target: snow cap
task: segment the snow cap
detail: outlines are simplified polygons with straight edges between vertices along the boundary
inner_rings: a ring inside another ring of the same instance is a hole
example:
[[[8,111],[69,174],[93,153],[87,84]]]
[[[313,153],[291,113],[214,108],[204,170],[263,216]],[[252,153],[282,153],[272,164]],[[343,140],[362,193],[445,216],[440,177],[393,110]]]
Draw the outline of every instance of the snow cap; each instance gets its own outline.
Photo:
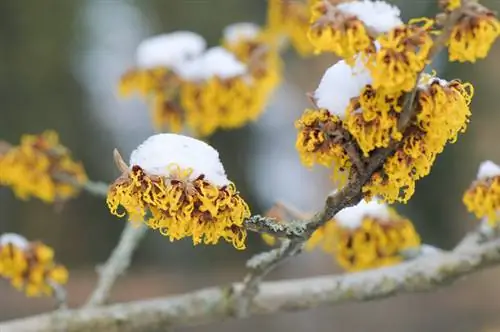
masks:
[[[482,180],[495,177],[500,176],[500,166],[489,160],[481,163],[478,171],[477,178],[478,180]]]
[[[186,61],[197,57],[206,49],[206,42],[203,37],[193,32],[187,31],[177,31],[171,33],[154,36],[146,39],[141,42],[137,48],[136,55],[137,67],[144,69],[148,69],[156,67],[161,67],[176,68],[182,65]]]
[[[193,180],[203,174],[206,180],[217,186],[224,186],[229,184],[224,168],[219,158],[218,152],[210,145],[200,140],[183,135],[166,133],[151,136],[132,152],[130,159],[130,167],[137,165],[141,167],[148,174],[160,176],[169,176],[170,172],[169,165],[176,164],[182,169],[192,169],[193,171],[188,180]]]
[[[356,206],[348,207],[343,209],[335,215],[334,220],[341,226],[345,228],[354,229],[360,227],[364,218],[370,217],[380,219],[386,219],[390,218],[390,213],[388,208],[386,204],[378,202],[374,200],[367,202],[365,200],[361,200]]]
[[[376,1],[365,0],[361,1],[356,1],[340,3],[336,8],[340,10],[343,13],[353,15],[363,22],[365,26],[377,33],[384,33],[389,31],[398,26],[403,24],[400,18],[400,9],[384,1]]]
[[[260,33],[261,29],[257,24],[248,22],[239,22],[241,23],[236,23],[228,25],[223,31],[223,36],[224,40],[228,42],[229,44],[233,44],[238,42],[242,40],[251,40],[255,38]]]
[[[27,239],[20,235],[15,233],[5,233],[1,235],[0,236],[0,247],[6,245],[11,244],[15,247],[23,249],[27,248],[29,244],[29,242]]]
[[[318,107],[327,109],[331,113],[336,115],[342,119],[345,117],[345,112],[350,102],[351,98],[359,96],[364,87],[372,82],[369,71],[361,64],[361,60],[357,60],[354,67],[349,66],[344,60],[341,60],[326,70],[317,88],[314,93],[314,97]]]
[[[198,58],[188,62],[176,70],[179,76],[187,80],[196,81],[209,79],[213,77],[218,77],[222,79],[228,79],[242,75],[247,72],[247,67],[236,58],[234,54],[222,47],[213,47],[208,50]]]

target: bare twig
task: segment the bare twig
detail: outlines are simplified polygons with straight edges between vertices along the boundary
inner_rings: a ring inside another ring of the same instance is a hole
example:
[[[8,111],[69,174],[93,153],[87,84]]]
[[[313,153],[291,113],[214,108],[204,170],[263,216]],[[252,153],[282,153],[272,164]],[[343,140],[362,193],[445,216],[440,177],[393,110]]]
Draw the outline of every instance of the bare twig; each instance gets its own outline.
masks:
[[[106,197],[108,191],[109,185],[109,184],[102,182],[96,182],[88,181],[82,185],[82,189],[91,194],[95,196],[102,197]]]
[[[448,253],[439,253],[424,256],[415,260],[392,267],[352,274],[262,283],[258,294],[249,306],[248,315],[270,314],[281,312],[302,310],[345,303],[381,299],[399,294],[428,291],[449,285],[452,281],[496,264],[500,264],[500,238],[490,242],[479,244],[474,242]],[[7,322],[0,323],[0,332],[38,332],[81,331],[134,332],[211,323],[235,317],[235,302],[230,301],[234,291],[237,295],[243,288],[243,284],[234,284],[231,288],[219,287],[206,289],[178,296],[154,299],[94,308],[88,308],[50,313]]]
[[[138,244],[145,234],[147,229],[144,225],[138,225],[128,222],[125,227],[118,244],[113,251],[107,262],[102,266],[97,268],[99,277],[97,285],[86,305],[87,306],[103,305],[107,300],[110,294],[111,289],[118,277],[126,271],[130,264],[132,256]]]
[[[259,290],[259,285],[265,276],[284,260],[297,254],[302,250],[303,241],[298,241],[284,240],[281,244],[280,248],[274,249],[270,251],[259,254],[251,258],[247,263],[247,267],[250,268],[250,272],[245,278],[242,285],[241,291],[235,294],[234,301],[236,301],[236,315],[240,317],[246,317],[249,313],[249,308],[252,300],[257,294]]]
[[[54,299],[57,301],[57,309],[62,310],[67,309],[67,293],[63,286],[62,286],[50,280],[48,282],[51,288],[52,288],[53,294]]]

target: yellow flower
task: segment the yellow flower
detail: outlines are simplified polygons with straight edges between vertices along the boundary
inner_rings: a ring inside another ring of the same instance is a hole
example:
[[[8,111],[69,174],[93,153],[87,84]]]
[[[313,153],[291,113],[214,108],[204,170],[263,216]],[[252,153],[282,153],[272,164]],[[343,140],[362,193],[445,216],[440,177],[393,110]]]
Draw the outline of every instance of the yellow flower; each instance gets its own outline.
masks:
[[[309,5],[304,2],[285,0],[268,0],[267,18],[266,31],[274,37],[275,42],[279,42],[281,36],[288,37],[292,45],[300,55],[305,56],[312,54],[314,50],[313,47],[307,37],[307,33],[309,26]]]
[[[450,12],[454,10],[459,8],[461,6],[462,2],[461,0],[439,0],[439,3],[440,7],[444,9],[445,11]]]
[[[234,128],[241,127],[247,122],[259,115],[264,109],[264,102],[261,95],[257,95],[257,90],[249,83],[247,78],[241,76],[229,79],[221,79],[217,77],[212,78],[206,81],[198,82],[186,82],[183,86],[181,93],[181,102],[186,112],[186,121],[190,128],[198,135],[202,137],[209,136],[219,128]]]
[[[269,246],[273,246],[276,245],[277,241],[276,237],[275,237],[272,235],[265,233],[260,235],[265,244]]]
[[[473,63],[478,59],[485,58],[495,40],[500,34],[500,25],[494,13],[487,9],[476,3],[472,3],[467,11],[453,28],[448,42],[449,56],[450,61],[455,61],[464,62],[468,61]]]
[[[473,94],[473,86],[469,83],[462,84],[460,81],[456,80],[449,82],[443,80],[430,78],[431,82],[422,86],[418,91],[417,102],[417,117],[416,121],[419,129],[426,133],[426,141],[429,146],[429,149],[436,153],[441,153],[445,145],[448,141],[455,142],[457,138],[458,133],[465,131],[471,113],[469,107]]]
[[[76,196],[79,192],[78,186],[83,184],[88,180],[82,165],[72,160],[69,150],[60,144],[57,134],[52,131],[47,131],[39,135],[24,135],[19,146],[11,147],[0,156],[0,185],[10,186],[16,195],[21,199],[27,199],[31,196],[36,197],[46,202],[62,201]],[[67,183],[73,181],[76,183]]]
[[[372,52],[367,54],[368,59],[366,64],[372,75],[373,79],[373,87],[376,89],[383,88],[386,93],[398,93],[402,91],[411,91],[416,83],[418,74],[423,70],[428,61],[427,57],[433,43],[428,27],[419,27],[412,25],[397,27],[386,34],[382,35],[377,38],[380,47],[377,52]]]
[[[308,37],[313,46],[315,47],[317,52],[332,52],[339,56],[344,58],[348,63],[352,62],[351,58],[358,53],[363,52],[374,51],[373,41],[362,21],[354,16],[345,14],[337,10],[328,8],[324,15],[314,20],[308,31]],[[319,11],[313,7],[313,12]]]
[[[238,94],[235,101],[241,104],[232,106],[237,108],[221,107],[224,109],[228,108],[220,118],[220,126],[223,128],[233,128],[240,127],[249,121],[256,121],[265,109],[270,97],[281,81],[283,63],[280,57],[276,37],[268,30],[261,31],[260,29],[255,31],[253,35],[247,36],[243,36],[234,40],[229,40],[228,35],[223,41],[224,47],[234,54],[237,59],[248,66],[248,73],[250,77],[242,77],[242,83],[247,83],[242,85],[240,89],[236,88],[231,93]],[[227,28],[233,28],[237,33],[238,23],[233,26]]]
[[[351,99],[350,105],[347,109],[347,115],[344,121],[344,126],[355,139],[366,157],[369,153],[376,148],[387,147],[392,140],[402,140],[402,135],[397,128],[399,113],[401,111],[400,94],[392,95],[385,94],[382,90],[376,91],[371,85],[367,85],[363,90],[359,97]]]
[[[147,100],[152,113],[152,121],[156,131],[161,131],[167,128],[174,132],[180,132],[184,124],[184,119],[182,115],[182,111],[178,105],[176,99],[179,93],[180,80],[175,73],[168,69],[163,67],[140,69],[138,68],[127,71],[121,78],[119,85],[119,94],[124,97],[130,96],[133,92],[137,92],[141,96]]]
[[[304,165],[310,167],[314,164],[317,163],[326,167],[333,167],[334,171],[334,178],[342,181],[342,174],[348,173],[351,167],[351,163],[343,145],[347,140],[343,133],[341,120],[337,116],[330,114],[326,109],[313,110],[307,109],[299,120],[296,122],[296,126],[299,131],[296,142],[296,148]]]
[[[49,247],[39,242],[29,242],[24,238],[16,234],[4,234],[0,236],[0,276],[9,280],[14,287],[25,292],[27,296],[31,296],[52,295],[53,290],[52,284],[59,285],[63,285],[67,283],[68,277],[68,271],[64,266],[56,264],[53,259],[54,255],[53,250]]]
[[[161,234],[169,237],[171,241],[191,237],[195,245],[200,243],[215,244],[222,238],[231,243],[238,249],[245,249],[246,231],[243,226],[244,219],[250,216],[249,208],[236,190],[234,184],[228,181],[216,151],[207,144],[189,137],[172,134],[161,134],[150,137],[132,154],[130,168],[116,155],[118,165],[123,173],[111,186],[108,193],[107,202],[111,213],[121,217],[127,213],[131,222],[144,221],[150,228],[159,230]],[[121,205],[123,212],[119,209]]]
[[[481,164],[476,181],[474,181],[465,193],[463,197],[463,201],[469,211],[475,214],[479,218],[486,218],[490,226],[495,227],[498,225],[498,212],[500,209],[500,167],[490,161],[486,161]]]
[[[154,124],[156,131],[161,131],[164,127],[169,127],[170,131],[175,133],[179,133],[183,129],[184,123],[184,115],[182,109],[176,101],[168,99],[164,94],[157,94],[152,97],[153,124]]]
[[[118,88],[119,95],[126,98],[135,92],[144,97],[146,97],[152,94],[161,94],[165,86],[167,74],[169,72],[167,68],[159,67],[154,68],[142,69],[138,68],[130,69],[121,76]]]
[[[403,260],[402,251],[420,246],[420,238],[411,221],[397,214],[396,211],[382,204],[373,201],[368,203],[362,201],[356,206],[344,209],[322,227],[322,239],[317,241],[324,251],[333,255],[341,267],[348,271],[356,271],[370,269],[397,264]]]
[[[415,120],[406,131],[404,139],[393,155],[388,157],[381,170],[375,173],[362,189],[368,197],[378,195],[390,204],[396,201],[405,202],[413,195],[415,188],[415,181],[429,174],[437,155],[443,151],[446,144],[455,142],[459,133],[465,131],[470,115],[469,105],[473,94],[473,87],[468,83],[463,84],[457,80],[449,82],[425,74],[419,85],[416,101],[417,112]],[[359,143],[363,150],[363,144]]]
[[[205,54],[205,60],[201,59],[199,65],[193,67],[198,71],[200,66],[204,68],[201,73],[190,77],[184,77],[181,89],[180,102],[185,111],[187,124],[196,134],[203,137],[211,134],[218,128],[228,129],[241,127],[250,121],[256,120],[264,110],[271,93],[276,87],[279,81],[279,72],[277,55],[268,45],[263,43],[243,40],[235,45],[230,45],[230,49],[235,49],[235,53],[231,53],[226,49],[218,47],[208,50]],[[251,47],[252,43],[256,48]],[[241,62],[237,57],[242,58]]]

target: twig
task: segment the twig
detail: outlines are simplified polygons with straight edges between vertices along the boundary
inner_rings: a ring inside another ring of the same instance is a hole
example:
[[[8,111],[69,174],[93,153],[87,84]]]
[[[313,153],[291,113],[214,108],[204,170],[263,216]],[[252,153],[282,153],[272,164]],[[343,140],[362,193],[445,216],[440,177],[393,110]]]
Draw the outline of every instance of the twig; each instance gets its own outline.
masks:
[[[500,264],[500,238],[490,242],[479,244],[472,242],[468,245],[452,252],[429,255],[392,267],[360,273],[261,283],[259,293],[249,307],[248,315],[272,314],[279,312],[289,312],[346,303],[381,299],[400,294],[427,291],[450,285],[455,280],[490,266]],[[136,332],[205,324],[235,317],[235,303],[230,300],[233,296],[227,287],[215,287],[177,296],[139,301],[96,308],[87,308],[51,313],[0,323],[0,331],[5,332],[77,332],[81,331]],[[236,294],[242,290],[243,284],[234,284],[231,288]]]
[[[236,301],[236,315],[239,317],[245,317],[248,315],[251,302],[257,294],[259,290],[259,285],[265,276],[284,260],[297,254],[302,250],[303,245],[303,241],[297,241],[285,240],[281,243],[281,247],[270,251],[259,254],[251,258],[247,263],[247,267],[250,268],[250,272],[245,278],[242,285],[241,291],[235,294],[234,301]]]
[[[57,303],[57,309],[62,310],[68,309],[67,304],[67,293],[65,289],[61,285],[56,283],[49,280],[48,283],[52,289],[54,299],[56,299]]]
[[[91,194],[95,196],[104,197],[106,197],[108,192],[109,184],[102,182],[98,182],[88,181],[82,185],[82,189]]]
[[[123,231],[119,242],[113,251],[107,262],[102,266],[97,268],[98,274],[99,276],[97,285],[86,305],[87,307],[92,306],[101,305],[106,302],[110,294],[111,289],[118,277],[126,271],[130,264],[132,256],[138,244],[145,234],[147,229],[144,225],[138,225],[128,222]]]
[[[343,208],[357,204],[363,197],[362,188],[371,177],[375,171],[383,165],[388,156],[398,148],[401,142],[393,141],[389,148],[381,149],[373,153],[372,157],[364,162],[353,145],[347,144],[349,157],[356,169],[348,184],[338,192],[327,197],[324,210],[305,222],[294,222],[289,224],[287,229],[283,229],[286,224],[282,226],[270,225],[268,220],[254,219],[247,223],[250,230],[265,231],[273,230],[285,234],[294,240],[282,243],[283,247],[274,256],[272,250],[269,254],[272,259],[264,260],[260,269],[254,270],[247,277],[244,282],[237,314],[245,316],[248,312],[249,304],[258,292],[258,284],[263,278],[268,273],[288,257],[296,255],[300,252],[304,242],[311,236],[314,231],[336,215]],[[436,40],[429,54],[429,61],[443,48],[444,48],[452,28],[461,16],[462,8],[458,8],[448,16],[444,25],[442,34]],[[420,72],[413,89],[404,96],[403,110],[398,123],[398,128],[402,133],[407,128],[415,111],[414,105],[417,92],[417,87],[420,76]],[[259,225],[264,228],[254,227]]]

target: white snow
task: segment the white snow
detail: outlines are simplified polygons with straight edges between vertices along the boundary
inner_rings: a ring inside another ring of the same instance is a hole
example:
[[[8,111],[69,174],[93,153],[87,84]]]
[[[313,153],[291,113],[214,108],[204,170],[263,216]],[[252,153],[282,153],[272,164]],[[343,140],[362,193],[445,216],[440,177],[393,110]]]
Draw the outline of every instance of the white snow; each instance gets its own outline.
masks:
[[[491,178],[495,177],[500,176],[500,166],[489,160],[481,163],[478,171],[477,178],[478,180],[482,180],[487,178]]]
[[[203,37],[193,32],[187,31],[177,31],[171,33],[154,36],[146,39],[141,42],[137,48],[136,55],[137,66],[143,69],[147,69],[157,67],[161,67],[176,68],[186,61],[197,57],[206,49],[206,42]]]
[[[219,154],[213,147],[202,141],[187,136],[176,134],[156,134],[148,138],[138,147],[133,151],[130,157],[130,167],[137,165],[144,169],[148,174],[160,176],[170,176],[169,165],[176,164],[182,169],[192,169],[193,171],[189,178],[191,180],[196,179],[199,175],[203,174],[206,180],[217,186],[223,186],[229,184],[224,168],[219,158]]]
[[[249,40],[253,39],[260,33],[261,29],[257,24],[248,22],[241,22],[239,23],[235,23],[227,26],[223,31],[223,36],[224,40],[228,42],[229,44],[233,44],[238,42],[242,40]]]
[[[373,30],[377,33],[384,33],[404,23],[400,20],[400,12],[399,8],[384,1],[375,1],[365,0],[363,1],[356,1],[341,3],[337,5],[337,9],[346,14],[354,15],[365,24],[365,26]]]
[[[378,202],[374,200],[367,202],[364,200],[362,200],[355,206],[345,208],[336,214],[334,218],[339,225],[345,228],[354,229],[360,227],[364,218],[370,217],[380,219],[388,219],[390,216],[389,210],[386,204]]]
[[[361,64],[361,60],[358,59],[354,67],[349,66],[344,60],[341,60],[326,70],[317,88],[314,93],[314,97],[318,107],[325,108],[342,119],[345,117],[345,112],[351,98],[358,96],[364,87],[372,81],[369,71]]]
[[[3,246],[10,244],[18,248],[23,249],[27,248],[29,244],[28,240],[22,236],[18,234],[14,233],[5,233],[1,235],[0,236],[0,247]]]
[[[437,81],[442,87],[448,86],[449,82],[446,80],[433,75],[434,74],[423,73],[419,79],[418,88],[422,89],[426,89],[427,88],[433,83]]]
[[[227,79],[246,74],[247,70],[246,65],[239,61],[234,54],[222,47],[214,47],[207,50],[206,52],[196,59],[185,63],[176,70],[177,74],[181,77],[187,80],[197,81],[198,80],[205,80],[215,76],[223,79]]]

